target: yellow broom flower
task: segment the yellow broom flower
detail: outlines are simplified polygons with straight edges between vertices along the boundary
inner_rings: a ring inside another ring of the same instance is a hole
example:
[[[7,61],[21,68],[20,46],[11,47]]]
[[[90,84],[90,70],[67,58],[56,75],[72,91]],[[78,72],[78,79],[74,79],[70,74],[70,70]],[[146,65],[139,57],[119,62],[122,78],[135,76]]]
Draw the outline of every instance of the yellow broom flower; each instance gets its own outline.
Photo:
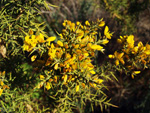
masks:
[[[48,40],[45,41],[49,42],[53,41],[57,38],[53,36],[46,39]]]
[[[76,88],[76,92],[80,91],[79,90],[79,85],[77,85]]]
[[[99,27],[103,27],[105,24],[104,20],[103,22],[102,20],[99,25]]]
[[[47,82],[45,87],[48,91],[51,87],[50,84],[51,83]]]
[[[68,76],[66,75],[64,75],[64,82],[66,83]]]
[[[98,50],[99,50],[99,51],[103,49],[103,47],[99,45],[93,45],[92,44],[91,49]]]
[[[106,26],[104,31],[104,35],[109,39],[111,39],[112,34],[110,32],[108,26]]]
[[[2,95],[3,91],[4,90],[0,88],[0,97]]]
[[[40,80],[43,80],[45,78],[44,75],[40,75]]]
[[[63,43],[59,40],[58,39],[57,44],[62,47],[63,47]]]
[[[127,40],[128,46],[129,48],[133,48],[134,46],[134,37],[135,36],[131,35],[129,36],[128,36]]]
[[[33,62],[33,60],[34,62],[37,57],[37,55],[33,55],[31,58],[32,63]]]

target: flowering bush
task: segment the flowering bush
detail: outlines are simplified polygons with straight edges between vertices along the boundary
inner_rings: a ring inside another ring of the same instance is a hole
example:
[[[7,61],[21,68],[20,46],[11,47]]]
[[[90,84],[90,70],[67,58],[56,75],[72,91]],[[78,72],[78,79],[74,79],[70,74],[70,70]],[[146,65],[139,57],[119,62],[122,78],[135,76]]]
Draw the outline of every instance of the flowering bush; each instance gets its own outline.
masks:
[[[38,65],[42,66],[42,73],[39,77],[41,81],[35,88],[40,88],[43,86],[47,91],[49,96],[54,99],[55,107],[56,105],[59,112],[64,112],[71,111],[77,103],[83,106],[85,102],[89,101],[101,104],[103,102],[102,98],[106,97],[106,95],[102,93],[102,88],[104,88],[103,80],[104,82],[103,76],[99,76],[100,73],[96,73],[96,66],[92,64],[92,60],[94,59],[96,50],[103,52],[104,50],[103,46],[107,44],[112,35],[109,31],[108,27],[106,25],[104,32],[104,36],[101,36],[99,31],[106,23],[101,19],[100,21],[98,18],[97,22],[89,23],[87,20],[83,26],[80,22],[72,23],[71,21],[65,20],[63,24],[64,28],[60,34],[58,32],[59,40],[56,40],[56,37],[53,36],[48,38],[44,37],[44,34],[34,35],[32,30],[29,31],[29,35],[26,36],[24,41],[23,50],[28,52],[34,65],[34,67],[39,68]],[[97,95],[101,97],[101,99],[97,99]],[[37,54],[33,53],[38,50]],[[93,93],[96,92],[96,94]]]
[[[148,44],[147,44],[144,46],[142,42],[138,42],[137,46],[135,46],[134,41],[135,43],[134,38],[134,36],[132,35],[129,36],[120,36],[120,38],[116,41],[121,44],[121,49],[116,51],[115,51],[113,55],[112,54],[108,56],[109,58],[114,59],[115,59],[115,64],[116,66],[120,66],[120,68],[122,71],[123,69],[126,74],[128,73],[131,73],[131,77],[134,78],[134,76],[138,74],[143,70],[148,67],[150,60],[150,45]]]
[[[41,5],[47,7],[51,6],[51,4],[47,4],[45,0],[29,1],[27,0],[24,5],[24,1],[11,0],[7,5],[5,1],[1,2],[5,4],[1,9],[0,13],[1,15],[0,20],[2,21],[0,24],[1,29],[0,34],[0,100],[0,111],[5,112],[55,112],[81,112],[92,111],[94,107],[100,105],[102,111],[104,106],[116,106],[111,104],[110,105],[110,100],[105,92],[107,88],[107,84],[113,77],[117,80],[115,76],[117,70],[126,74],[131,74],[132,78],[134,77],[146,68],[149,68],[150,52],[149,53],[150,47],[149,43],[144,46],[142,42],[139,42],[136,46],[134,43],[134,35],[126,36],[122,36],[118,39],[121,49],[116,50],[114,53],[107,56],[114,61],[106,59],[104,63],[99,65],[96,61],[97,57],[97,52],[105,54],[105,48],[111,38],[113,33],[110,32],[108,26],[105,26],[103,19],[99,19],[95,22],[86,21],[82,23],[78,21],[74,23],[66,19],[62,24],[63,28],[61,34],[57,32],[57,36],[52,36],[48,37],[46,32],[44,32],[45,27],[45,23],[38,23],[39,10],[37,5]],[[12,5],[12,10],[8,10]]]

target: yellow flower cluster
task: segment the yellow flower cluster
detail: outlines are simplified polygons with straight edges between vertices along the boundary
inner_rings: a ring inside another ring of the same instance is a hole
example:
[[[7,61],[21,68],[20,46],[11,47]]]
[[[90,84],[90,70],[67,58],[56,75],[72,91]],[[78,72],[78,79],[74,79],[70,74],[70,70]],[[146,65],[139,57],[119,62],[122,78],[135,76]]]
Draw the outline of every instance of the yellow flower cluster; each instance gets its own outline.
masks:
[[[29,36],[29,35],[25,37],[24,45],[23,46],[23,50],[26,51],[31,52],[37,45],[37,44],[45,42],[44,37],[44,35],[40,33],[40,34],[36,36],[34,35]]]
[[[52,42],[57,38],[55,37],[49,37],[49,38],[45,40],[43,35],[41,34],[36,36],[32,34],[31,38],[28,36],[25,37],[24,45],[23,47],[25,51],[31,52],[38,44],[46,42],[47,56],[45,63],[45,67],[49,68],[51,71],[49,75],[40,75],[40,79],[46,82],[41,82],[41,86],[45,85],[45,88],[48,90],[57,84],[58,84],[61,80],[64,85],[72,84],[73,81],[76,85],[74,86],[77,93],[81,87],[84,88],[88,87],[89,85],[92,87],[97,88],[97,85],[102,83],[104,81],[96,75],[95,68],[95,67],[92,63],[92,58],[95,57],[95,50],[103,52],[104,50],[103,46],[101,45],[105,45],[110,41],[107,39],[111,39],[112,33],[110,33],[109,29],[106,25],[104,32],[104,36],[102,37],[99,32],[99,31],[105,24],[105,22],[101,19],[100,21],[98,18],[97,22],[93,22],[91,23],[87,21],[86,20],[85,25],[83,25],[79,22],[73,23],[71,21],[65,20],[63,24],[64,28],[59,36],[61,40],[55,41],[56,43]],[[31,61],[35,60],[36,56],[31,56]]]
[[[5,90],[6,88],[9,89],[9,86],[4,84],[5,71],[1,72],[0,73],[0,97],[2,94],[4,89]]]
[[[64,28],[66,29],[63,29],[61,34],[59,34],[61,40],[57,41],[56,45],[52,43],[48,51],[48,55],[49,57],[46,62],[46,66],[51,66],[53,63],[54,70],[58,70],[61,71],[61,77],[60,75],[56,75],[49,79],[49,80],[46,84],[46,88],[49,89],[52,82],[57,83],[59,79],[63,80],[63,84],[67,84],[72,82],[76,82],[76,91],[79,91],[79,80],[80,78],[85,79],[89,83],[81,82],[80,83],[83,87],[87,86],[84,84],[89,84],[93,87],[97,87],[95,83],[102,83],[102,79],[97,78],[99,77],[93,79],[92,76],[96,74],[94,66],[91,62],[92,62],[91,58],[94,57],[94,53],[96,50],[100,51],[104,50],[102,45],[104,45],[108,43],[108,39],[112,39],[107,26],[104,31],[106,35],[99,40],[97,39],[98,29],[103,26],[104,26],[104,21],[100,20],[99,19],[97,23],[94,23],[90,24],[87,20],[84,26],[79,22],[73,23],[71,21],[65,20],[63,24]]]
[[[120,63],[124,65],[124,67],[126,67],[129,71],[133,71],[131,75],[132,75],[132,78],[134,78],[134,75],[138,74],[141,72],[136,70],[138,69],[135,68],[141,68],[140,66],[144,66],[143,68],[148,67],[146,66],[150,61],[150,45],[148,44],[145,45],[145,47],[141,41],[136,45],[138,46],[135,46],[134,36],[132,35],[128,36],[120,36],[120,38],[116,41],[121,44],[122,44],[122,50],[121,48],[120,52],[115,51],[114,54],[115,55],[110,55],[107,57],[114,59],[115,59],[115,63],[117,67]],[[137,71],[134,71],[135,70]]]

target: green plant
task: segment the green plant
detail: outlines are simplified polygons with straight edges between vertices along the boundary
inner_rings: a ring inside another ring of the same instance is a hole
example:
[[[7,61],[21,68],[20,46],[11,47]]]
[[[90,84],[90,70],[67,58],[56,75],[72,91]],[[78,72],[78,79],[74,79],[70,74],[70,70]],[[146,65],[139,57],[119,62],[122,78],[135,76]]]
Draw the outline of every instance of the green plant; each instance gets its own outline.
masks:
[[[111,17],[115,19],[118,23],[118,25],[121,25],[121,30],[123,35],[129,35],[135,33],[137,29],[136,28],[135,23],[138,19],[139,13],[144,10],[148,8],[149,0],[143,1],[133,0],[131,1],[127,0],[121,1],[123,0],[116,0],[118,1],[112,0],[100,0],[101,6],[102,7],[106,9],[106,11],[110,12]]]

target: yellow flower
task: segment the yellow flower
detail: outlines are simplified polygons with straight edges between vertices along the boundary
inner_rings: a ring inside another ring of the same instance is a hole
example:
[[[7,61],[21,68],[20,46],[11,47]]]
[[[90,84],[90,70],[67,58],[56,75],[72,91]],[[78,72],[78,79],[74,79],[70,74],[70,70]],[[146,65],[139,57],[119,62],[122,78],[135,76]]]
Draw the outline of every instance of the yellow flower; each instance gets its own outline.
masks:
[[[3,85],[3,89],[7,89],[5,88],[10,89],[10,87],[6,85]]]
[[[4,85],[3,81],[0,81],[0,85],[3,86]]]
[[[78,44],[73,47],[77,49],[78,47],[79,49],[79,44]]]
[[[57,81],[58,77],[56,76],[54,76],[54,82],[57,83]]]
[[[142,42],[141,41],[138,43],[138,47],[139,51],[145,50],[147,48],[145,47],[144,47]]]
[[[75,31],[75,23],[71,23],[70,21],[70,29],[71,31]]]
[[[90,86],[94,88],[96,88],[96,84],[94,83],[89,82]]]
[[[115,56],[110,54],[110,55],[107,56],[111,59],[115,58]]]
[[[150,50],[146,50],[143,52],[147,55],[150,55]]]
[[[77,29],[76,32],[77,36],[77,40],[80,42],[82,37],[84,36],[84,31],[80,29]]]
[[[34,31],[33,33],[33,30],[29,30],[29,35],[33,35]]]
[[[128,36],[127,40],[128,46],[129,48],[133,48],[134,46],[134,37],[135,36],[131,35],[129,36]]]
[[[80,91],[79,90],[79,85],[77,85],[76,88],[76,92]]]
[[[52,63],[51,58],[48,58],[45,64],[45,66],[47,66],[51,64]]]
[[[66,44],[64,45],[67,50],[69,48],[68,45],[68,44]]]
[[[85,88],[85,83],[80,84],[84,87],[82,88]]]
[[[138,47],[137,46],[132,49],[132,54],[136,54],[138,51]]]
[[[0,88],[0,97],[2,95],[3,91],[4,90]]]
[[[90,42],[89,44],[88,42],[87,47],[91,48],[92,44]]]
[[[57,38],[53,36],[48,38],[47,39],[46,41],[48,42],[51,42],[55,40]]]
[[[57,44],[62,47],[63,47],[63,43],[59,40],[58,39]]]
[[[56,63],[54,67],[55,70],[59,69],[58,68],[58,64],[60,63]]]
[[[72,65],[72,69],[75,70],[77,69],[77,63],[75,63]]]
[[[45,78],[44,75],[40,75],[40,80],[43,80]]]
[[[39,83],[38,84],[35,88],[39,88],[38,89],[42,87],[44,83],[43,81]]]
[[[105,24],[104,20],[103,22],[102,20],[99,25],[99,27],[103,27]]]
[[[116,59],[115,63],[117,64],[115,65],[119,65],[119,60],[123,65],[125,63],[122,57],[123,57],[124,53],[119,53],[116,51],[115,51],[114,55]]]
[[[150,45],[148,44],[146,44],[146,49],[150,50]]]
[[[84,53],[84,56],[87,57],[90,55],[88,53]]]
[[[104,35],[109,39],[111,39],[112,34],[110,32],[108,26],[106,26],[104,31]]]
[[[141,71],[135,71],[132,73],[137,74],[141,73]]]
[[[31,58],[32,63],[33,62],[33,60],[34,62],[37,57],[37,55],[33,55]]]
[[[51,45],[52,50],[53,49],[55,48],[55,47],[53,43]]]
[[[51,86],[49,82],[47,82],[45,87],[48,91],[51,87]]]
[[[64,75],[64,82],[66,83],[68,76],[66,75]]]
[[[89,72],[92,74],[95,74],[95,71],[93,70]]]
[[[56,50],[57,49],[51,49],[51,47],[48,51],[48,54],[52,60],[53,59],[55,58]]]
[[[62,24],[65,28],[66,26],[66,22],[63,22]]]
[[[87,43],[89,39],[89,36],[88,35],[84,37],[81,41],[83,43]]]
[[[90,24],[88,20],[87,22],[86,20],[85,25],[90,26]]]
[[[131,75],[131,76],[134,80],[134,75],[141,73],[141,71],[133,71]]]
[[[26,51],[28,51],[29,53],[30,49],[30,46],[26,44],[23,45],[23,50]]]
[[[76,23],[76,25],[80,25],[81,24],[78,20]]]
[[[63,39],[63,35],[61,34],[59,34],[60,38]]]
[[[81,54],[83,52],[81,50],[77,49],[76,52],[77,54]]]
[[[99,50],[99,51],[103,49],[103,47],[99,45],[93,45],[92,44],[91,49],[98,50]]]
[[[31,40],[29,36],[26,36],[25,39],[25,43],[30,44]]]
[[[72,56],[68,53],[65,54],[66,59],[72,58],[70,57]]]
[[[100,85],[103,81],[102,79],[98,79],[97,81]]]
[[[39,43],[41,43],[45,42],[44,37],[44,35],[40,33],[40,34],[36,36],[36,40],[37,39]]]
[[[106,39],[107,40],[103,40],[102,44],[104,44],[104,45],[108,43],[110,41]]]

